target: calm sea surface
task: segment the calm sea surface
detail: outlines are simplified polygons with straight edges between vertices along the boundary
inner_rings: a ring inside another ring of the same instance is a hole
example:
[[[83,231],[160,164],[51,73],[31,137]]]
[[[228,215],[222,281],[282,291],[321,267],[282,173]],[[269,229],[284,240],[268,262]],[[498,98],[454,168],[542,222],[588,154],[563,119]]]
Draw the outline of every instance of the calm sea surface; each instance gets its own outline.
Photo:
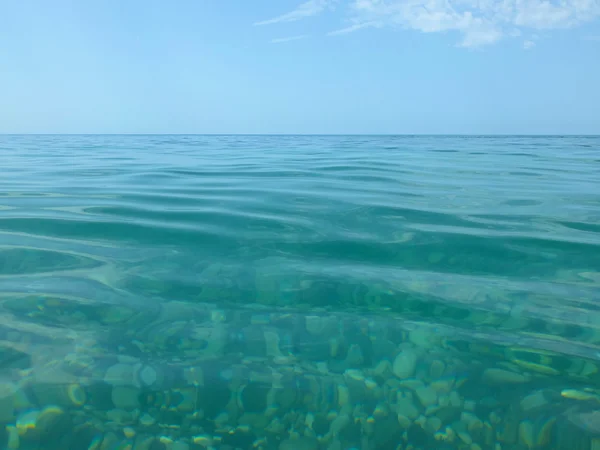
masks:
[[[0,449],[96,450],[291,449],[600,450],[600,137],[174,136],[128,136],[0,136]]]

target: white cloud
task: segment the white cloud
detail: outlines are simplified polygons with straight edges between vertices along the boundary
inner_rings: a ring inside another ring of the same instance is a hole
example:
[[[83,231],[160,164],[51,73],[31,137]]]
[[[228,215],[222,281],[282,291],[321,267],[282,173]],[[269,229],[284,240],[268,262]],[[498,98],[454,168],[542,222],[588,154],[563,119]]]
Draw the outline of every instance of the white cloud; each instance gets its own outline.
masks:
[[[351,0],[350,7],[352,17],[358,23],[376,23],[380,26],[394,26],[428,33],[454,31],[463,35],[459,45],[467,47],[475,47],[487,45],[497,42],[505,36],[514,36],[524,29],[546,30],[572,27],[600,17],[600,0]]]
[[[255,25],[263,25],[296,21],[320,14],[336,3],[342,3],[346,6],[347,14],[346,18],[351,25],[326,33],[331,36],[351,33],[369,27],[395,27],[428,33],[453,32],[459,35],[458,45],[465,47],[480,47],[492,44],[506,37],[514,37],[534,31],[570,28],[600,17],[600,0],[307,0],[292,11],[274,18],[255,23]],[[531,49],[531,44],[523,44]]]
[[[284,22],[291,22],[317,15],[324,11],[329,4],[332,3],[331,0],[308,0],[300,5],[294,10],[276,17],[254,23],[255,26],[267,25]]]
[[[533,41],[529,40],[525,40],[523,43],[523,47],[525,50],[529,50],[533,48],[537,44]]]
[[[327,35],[332,36],[346,34],[350,33],[366,28],[376,26],[378,25],[374,22],[366,22],[362,23],[357,23],[350,26],[329,32]]]
[[[297,36],[293,36],[273,39],[269,42],[274,43],[282,43],[304,39],[308,37],[308,35],[299,35]]]

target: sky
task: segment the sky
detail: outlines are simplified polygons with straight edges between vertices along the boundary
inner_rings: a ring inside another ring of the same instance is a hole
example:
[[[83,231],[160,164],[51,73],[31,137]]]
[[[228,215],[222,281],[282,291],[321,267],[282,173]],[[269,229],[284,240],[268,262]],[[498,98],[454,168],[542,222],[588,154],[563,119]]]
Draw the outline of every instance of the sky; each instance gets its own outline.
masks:
[[[600,134],[600,0],[275,0],[101,0],[0,0],[0,133],[90,133],[311,134]]]

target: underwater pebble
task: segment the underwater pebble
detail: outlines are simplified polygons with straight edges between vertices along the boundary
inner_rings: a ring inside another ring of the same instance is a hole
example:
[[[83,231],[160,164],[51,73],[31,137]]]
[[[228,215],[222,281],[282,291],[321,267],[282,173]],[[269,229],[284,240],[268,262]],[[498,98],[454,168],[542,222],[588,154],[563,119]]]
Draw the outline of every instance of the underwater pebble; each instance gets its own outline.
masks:
[[[429,374],[431,378],[432,379],[436,379],[440,378],[443,374],[445,370],[445,363],[442,361],[438,360],[434,360],[431,364]]]
[[[297,439],[286,439],[281,442],[279,446],[279,450],[319,450],[319,443],[316,438],[306,437],[301,437]]]
[[[462,412],[461,415],[461,422],[465,424],[467,427],[469,431],[477,430],[482,428],[483,426],[483,422],[475,415],[469,412]]]
[[[147,437],[139,436],[136,440],[134,445],[133,450],[150,450],[153,446],[155,442],[155,438],[153,437]],[[91,450],[93,449],[89,449],[87,450]]]
[[[489,368],[484,371],[483,376],[483,381],[490,384],[517,384],[524,383],[529,381],[527,377],[521,374],[502,369]]]
[[[149,414],[148,413],[144,413],[140,418],[139,421],[141,425],[146,426],[150,426],[154,424],[155,423],[155,419]]]
[[[406,378],[408,379],[403,379],[398,381],[399,386],[400,386],[411,389],[411,390],[415,390],[421,387],[424,387],[424,383],[420,379],[414,378]]]
[[[528,411],[532,409],[539,408],[546,405],[548,403],[542,391],[538,391],[534,393],[527,396],[521,400],[520,404],[522,411]]]
[[[426,416],[430,416],[435,414],[444,408],[440,405],[431,405],[426,408],[425,413]]]
[[[429,433],[434,433],[440,430],[442,426],[442,422],[439,418],[435,417],[429,417],[427,420],[426,427],[427,431],[431,432]]]
[[[364,357],[360,346],[356,344],[352,344],[348,349],[347,356],[345,362],[346,366],[354,367],[362,365],[364,361]]]
[[[450,400],[448,395],[443,394],[439,396],[438,402],[440,406],[444,407],[449,405],[450,404]]]
[[[459,394],[455,391],[452,391],[449,396],[449,402],[451,406],[456,407],[461,407],[462,405],[462,401]]]
[[[411,399],[407,397],[403,397],[401,393],[398,393],[397,399],[396,412],[401,415],[405,416],[411,419],[414,419],[419,416],[419,411],[417,407],[413,403]]]
[[[494,428],[490,422],[486,421],[484,423],[483,435],[484,439],[484,444],[489,447],[493,444],[495,436]]]
[[[397,417],[398,422],[401,428],[408,429],[411,425],[411,420],[407,417],[401,414],[398,414]]]
[[[427,419],[425,416],[421,415],[414,421],[414,423],[419,425],[420,427],[424,429],[427,421]]]
[[[418,347],[423,348],[427,348],[431,347],[432,343],[433,343],[431,338],[433,335],[431,329],[421,328],[409,332],[409,341]]]
[[[524,445],[525,447],[530,449],[535,446],[535,434],[534,430],[533,425],[530,421],[527,420],[520,423],[519,428],[519,439],[520,443]]]
[[[334,419],[330,426],[330,433],[334,436],[338,434],[350,423],[350,419],[348,415],[344,414],[343,414],[341,415],[340,415]]]
[[[169,446],[169,450],[189,450],[190,448],[189,444],[185,442],[181,441],[176,441],[171,445]]]
[[[212,437],[208,435],[204,434],[202,435],[197,435],[192,438],[193,443],[197,445],[199,445],[206,448],[212,445]]]
[[[14,394],[16,387],[10,384],[6,383],[0,383],[0,423],[12,422],[15,418],[14,403]]]
[[[156,383],[157,379],[157,373],[155,369],[149,366],[144,366],[139,372],[139,377],[143,384],[147,386],[150,386]]]
[[[437,404],[437,394],[433,388],[429,387],[421,387],[416,389],[415,393],[421,404],[425,407],[431,406]]]
[[[117,386],[112,389],[111,398],[113,403],[116,408],[126,410],[132,410],[137,408],[140,406],[139,399],[140,391],[134,387],[122,386]]]
[[[577,390],[573,389],[565,389],[561,391],[561,397],[577,400],[583,401],[594,400],[600,402],[600,396],[596,394],[584,391]]]
[[[104,378],[104,382],[110,385],[115,386],[126,386],[137,385],[134,374],[135,374],[134,366],[126,364],[119,363],[109,367],[105,374]]]
[[[271,358],[281,356],[283,356],[279,348],[280,344],[280,340],[279,336],[276,332],[270,331],[265,331],[264,334],[266,349],[266,356]]]
[[[465,400],[464,403],[464,409],[468,411],[474,411],[476,407],[476,405],[475,401],[469,400]]]
[[[473,442],[472,439],[472,438],[468,433],[464,432],[458,432],[457,434],[461,441],[466,444],[469,445]]]
[[[417,356],[415,352],[409,349],[408,349],[401,352],[395,359],[393,365],[393,372],[395,376],[401,379],[409,378],[414,374],[416,366],[417,360]]]
[[[391,374],[393,373],[392,368],[392,364],[387,360],[381,360],[375,367],[373,371],[373,375],[379,377],[383,379],[388,379]]]
[[[549,445],[551,441],[553,428],[556,422],[556,417],[552,417],[546,419],[542,424],[538,424],[539,429],[537,435],[535,444],[537,448],[545,448]]]
[[[8,437],[7,448],[12,450],[17,449],[19,448],[20,444],[19,432],[18,432],[17,428],[13,425],[7,425],[6,427],[6,431],[8,435]]]
[[[36,419],[36,423],[33,425],[40,431],[45,432],[50,430],[54,428],[59,420],[62,418],[65,413],[64,410],[57,406],[51,405],[41,410],[38,415]]]
[[[371,378],[367,378],[364,380],[366,388],[370,390],[377,388],[378,386],[377,382],[375,381]]]
[[[430,385],[436,392],[441,393],[448,393],[451,391],[454,384],[454,379],[443,379],[438,380],[435,380],[430,383]]]
[[[338,394],[338,405],[341,407],[350,403],[350,393],[348,387],[340,384],[337,388]]]
[[[323,317],[319,316],[305,316],[305,325],[306,329],[309,333],[313,335],[317,335],[321,334],[324,330],[326,326],[326,321]]]
[[[357,381],[364,381],[365,377],[361,370],[354,369],[348,369],[344,372],[344,376],[352,380]]]

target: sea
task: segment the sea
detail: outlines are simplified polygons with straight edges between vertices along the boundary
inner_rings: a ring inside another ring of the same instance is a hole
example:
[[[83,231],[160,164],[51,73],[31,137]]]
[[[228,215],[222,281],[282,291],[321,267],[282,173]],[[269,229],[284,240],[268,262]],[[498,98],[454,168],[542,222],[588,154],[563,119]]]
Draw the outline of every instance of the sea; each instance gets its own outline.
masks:
[[[0,137],[0,450],[239,450],[600,450],[600,136],[566,136],[4,135]]]

